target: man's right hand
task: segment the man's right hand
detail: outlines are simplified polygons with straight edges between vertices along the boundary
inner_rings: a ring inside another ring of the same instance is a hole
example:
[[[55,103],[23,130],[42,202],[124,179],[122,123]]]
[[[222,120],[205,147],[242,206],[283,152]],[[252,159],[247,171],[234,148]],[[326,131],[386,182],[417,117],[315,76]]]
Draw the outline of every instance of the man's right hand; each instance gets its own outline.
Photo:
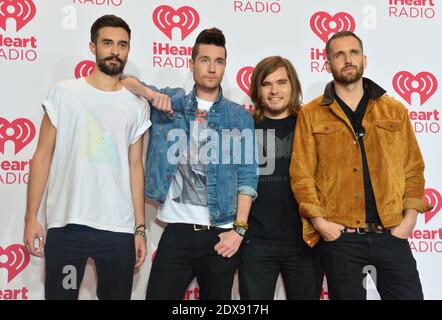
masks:
[[[346,229],[345,228],[344,226],[336,223],[330,222],[325,219],[321,217],[317,217],[310,220],[316,230],[321,236],[325,241],[333,241],[339,238],[341,234],[342,230]]]
[[[33,218],[29,220],[26,220],[25,224],[24,237],[24,242],[25,246],[29,253],[35,256],[40,257],[44,257],[44,250],[45,242],[43,232],[43,228],[37,220]],[[38,242],[38,246],[36,246],[36,242]]]

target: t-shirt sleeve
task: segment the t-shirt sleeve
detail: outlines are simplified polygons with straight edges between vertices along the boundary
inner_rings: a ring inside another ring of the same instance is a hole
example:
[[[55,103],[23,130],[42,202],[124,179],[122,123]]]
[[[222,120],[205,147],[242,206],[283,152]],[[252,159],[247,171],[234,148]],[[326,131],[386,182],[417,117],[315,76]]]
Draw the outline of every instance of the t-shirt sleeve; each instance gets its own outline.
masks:
[[[44,110],[47,114],[53,126],[58,129],[58,124],[60,105],[60,101],[61,97],[60,88],[57,86],[55,86],[50,89],[42,103],[42,106]]]
[[[131,143],[132,144],[133,144],[139,140],[150,126],[151,126],[150,115],[150,109],[149,105],[146,100],[143,99],[141,103],[144,106],[139,110],[138,115],[138,119],[137,123]]]

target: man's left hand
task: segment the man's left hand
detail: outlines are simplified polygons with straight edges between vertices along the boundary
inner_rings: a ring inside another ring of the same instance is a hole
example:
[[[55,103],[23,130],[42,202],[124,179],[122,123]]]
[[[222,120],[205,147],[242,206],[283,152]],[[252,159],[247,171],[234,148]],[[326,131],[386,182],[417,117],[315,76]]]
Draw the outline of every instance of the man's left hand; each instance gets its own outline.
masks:
[[[418,211],[414,209],[406,209],[404,214],[404,218],[401,223],[397,226],[392,228],[391,230],[391,234],[396,237],[402,239],[408,239],[410,236],[415,227],[418,213]]]
[[[144,238],[140,236],[135,236],[135,253],[136,261],[135,268],[137,268],[141,266],[144,262],[147,254],[147,249],[146,242]]]
[[[217,253],[223,257],[231,258],[238,250],[241,243],[243,239],[243,237],[241,236],[233,230],[229,230],[231,231],[224,232],[219,234],[220,241],[215,245],[214,250],[218,252]]]

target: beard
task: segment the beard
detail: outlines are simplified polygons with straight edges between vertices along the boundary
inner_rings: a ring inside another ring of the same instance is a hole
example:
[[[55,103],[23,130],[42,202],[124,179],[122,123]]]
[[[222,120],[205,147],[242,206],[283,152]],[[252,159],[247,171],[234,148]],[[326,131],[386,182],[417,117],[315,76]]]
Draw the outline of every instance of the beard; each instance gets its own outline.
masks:
[[[123,60],[116,56],[110,56],[105,58],[99,59],[97,59],[97,67],[104,73],[110,76],[113,76],[121,74],[123,72],[125,65],[127,61],[123,61]],[[113,64],[109,65],[105,63],[111,60],[116,60],[120,63],[118,64]]]
[[[290,110],[288,104],[280,108],[272,108],[263,103],[261,104],[265,112],[273,116],[277,116],[282,114]]]
[[[363,65],[362,64],[358,66],[352,65],[348,65],[344,66],[341,70],[336,70],[335,67],[331,66],[331,69],[332,75],[335,81],[339,83],[346,84],[351,84],[355,82],[356,82],[362,78],[364,71]],[[346,75],[343,70],[345,68],[349,68],[347,67],[352,67],[356,68],[356,72],[351,74]]]

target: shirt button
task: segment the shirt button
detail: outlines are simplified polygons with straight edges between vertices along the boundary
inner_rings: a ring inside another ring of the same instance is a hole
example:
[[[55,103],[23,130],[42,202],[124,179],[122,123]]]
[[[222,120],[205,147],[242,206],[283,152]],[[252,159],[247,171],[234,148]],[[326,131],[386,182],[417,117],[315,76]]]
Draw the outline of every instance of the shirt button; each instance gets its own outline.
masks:
[[[356,223],[357,224],[361,224],[362,221],[361,220],[357,220]]]
[[[357,141],[355,140],[354,139],[352,143],[355,145],[357,144]]]
[[[353,172],[357,173],[358,172],[358,168],[354,167],[356,168],[353,168]]]
[[[355,199],[359,199],[360,196],[359,193],[356,193],[355,195]]]

